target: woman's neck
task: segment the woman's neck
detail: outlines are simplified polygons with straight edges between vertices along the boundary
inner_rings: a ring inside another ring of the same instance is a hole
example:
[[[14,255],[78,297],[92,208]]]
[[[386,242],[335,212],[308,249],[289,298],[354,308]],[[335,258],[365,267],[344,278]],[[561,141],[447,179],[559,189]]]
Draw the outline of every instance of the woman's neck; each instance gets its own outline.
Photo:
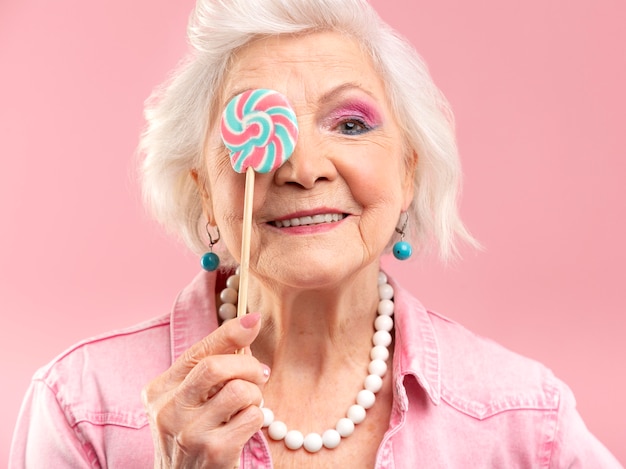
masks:
[[[257,279],[251,279],[249,295],[249,311],[261,311],[263,316],[261,333],[252,346],[252,352],[258,359],[273,368],[288,370],[310,376],[324,376],[324,372],[348,365],[352,362],[359,367],[369,359],[367,350],[371,347],[372,327],[379,299],[377,286],[379,266],[374,265],[362,270],[351,278],[339,284],[332,284],[325,288],[300,289],[273,284],[267,285]]]

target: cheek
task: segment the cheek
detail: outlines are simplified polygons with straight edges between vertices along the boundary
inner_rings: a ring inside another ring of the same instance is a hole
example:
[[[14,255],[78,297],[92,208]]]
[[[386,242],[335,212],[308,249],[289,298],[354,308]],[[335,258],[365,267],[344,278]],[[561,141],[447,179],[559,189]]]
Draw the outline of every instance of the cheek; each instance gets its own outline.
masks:
[[[351,191],[357,201],[365,207],[373,205],[385,205],[386,209],[391,209],[395,205],[401,206],[402,200],[402,186],[404,171],[401,157],[396,149],[389,149],[377,148],[377,149],[364,152],[357,152],[357,156],[343,160],[343,171],[340,170],[348,184]]]
[[[212,174],[210,179],[211,185],[211,197],[213,205],[214,217],[220,229],[220,233],[226,247],[233,257],[239,262],[241,250],[245,188],[246,175],[235,172],[228,162],[228,167],[216,169]],[[267,186],[271,181],[271,176],[262,174],[256,174],[255,183],[252,230],[255,230],[254,216],[265,202],[267,191]],[[253,243],[255,238],[253,233]]]
[[[240,175],[233,170],[227,157],[223,155],[208,158],[207,167],[212,169],[208,175],[210,195],[214,218],[221,230],[226,230],[228,226],[233,224],[236,220],[241,219],[241,213],[243,209],[244,188],[245,182],[245,175]]]
[[[220,230],[220,234],[223,245],[237,262],[240,262],[240,255],[243,209],[243,188],[241,194],[233,180],[233,177],[221,176],[216,178],[213,182],[211,195],[213,202],[214,218]]]

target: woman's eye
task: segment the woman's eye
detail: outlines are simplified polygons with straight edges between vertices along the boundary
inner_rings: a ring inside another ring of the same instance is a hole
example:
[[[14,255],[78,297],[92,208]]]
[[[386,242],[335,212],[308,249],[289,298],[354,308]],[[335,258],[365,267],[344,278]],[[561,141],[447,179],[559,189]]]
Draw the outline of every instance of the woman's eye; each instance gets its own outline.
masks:
[[[352,119],[347,119],[341,122],[337,125],[337,130],[341,133],[347,135],[358,135],[369,131],[372,128],[362,120],[354,118],[350,118]]]

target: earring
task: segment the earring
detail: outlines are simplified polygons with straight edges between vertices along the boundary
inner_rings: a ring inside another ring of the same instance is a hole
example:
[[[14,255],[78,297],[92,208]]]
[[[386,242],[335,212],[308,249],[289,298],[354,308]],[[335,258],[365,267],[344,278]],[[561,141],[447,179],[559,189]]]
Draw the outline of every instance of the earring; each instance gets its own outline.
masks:
[[[412,254],[412,247],[408,242],[404,241],[405,233],[406,228],[408,223],[408,214],[405,212],[401,212],[406,216],[401,228],[396,227],[395,231],[401,235],[401,239],[393,245],[393,254],[396,259],[401,260],[405,260],[409,258]]]
[[[200,261],[201,267],[205,270],[210,272],[214,271],[218,268],[220,261],[219,256],[213,252],[213,247],[220,239],[220,234],[219,229],[216,225],[217,237],[214,241],[209,231],[209,222],[206,226],[206,231],[209,238],[209,251],[202,255]]]

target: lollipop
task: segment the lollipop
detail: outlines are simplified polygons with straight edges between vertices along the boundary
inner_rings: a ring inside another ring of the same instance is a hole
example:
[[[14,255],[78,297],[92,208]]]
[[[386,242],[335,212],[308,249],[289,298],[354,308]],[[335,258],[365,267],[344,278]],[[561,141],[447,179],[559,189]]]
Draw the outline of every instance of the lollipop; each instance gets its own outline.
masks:
[[[278,169],[293,153],[298,135],[298,127],[295,113],[285,96],[278,92],[267,89],[247,90],[233,98],[227,105],[223,113],[221,123],[221,137],[230,154],[231,164],[235,171],[246,174],[240,271],[239,297],[237,307],[237,317],[243,316],[246,312],[247,306],[248,273],[250,250],[250,242],[255,172],[266,173]],[[243,353],[243,349],[236,352]]]
[[[295,114],[286,97],[276,91],[265,89],[254,89],[240,94],[230,101],[224,111],[221,123],[221,135],[225,145],[230,150],[231,162],[234,170],[240,173],[246,172],[248,167],[252,167],[256,172],[267,173],[280,167],[292,154],[298,137],[298,128]]]

